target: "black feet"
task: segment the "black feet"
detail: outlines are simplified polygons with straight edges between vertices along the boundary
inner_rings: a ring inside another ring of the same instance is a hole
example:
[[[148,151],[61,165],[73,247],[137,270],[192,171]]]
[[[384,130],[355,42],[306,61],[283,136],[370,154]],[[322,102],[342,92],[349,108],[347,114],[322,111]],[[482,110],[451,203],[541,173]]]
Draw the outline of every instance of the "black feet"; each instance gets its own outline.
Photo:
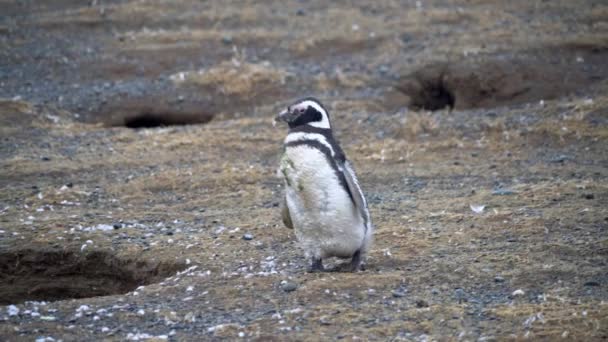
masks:
[[[365,270],[365,266],[363,263],[363,256],[359,250],[352,255],[350,262],[343,263],[333,268],[326,270],[323,265],[321,258],[312,258],[312,262],[306,271],[311,272],[322,272],[326,271],[333,272],[356,272],[360,270]]]
[[[321,258],[314,258],[313,256],[312,262],[309,268],[308,267],[308,272],[322,272],[325,270]]]
[[[365,268],[363,262],[363,258],[360,251],[356,251],[351,258],[350,262],[346,262],[339,265],[331,270],[333,272],[356,272],[360,270],[365,270]]]
[[[362,263],[362,258],[360,250],[357,250],[354,254],[352,258],[350,263],[348,264],[349,268],[348,266],[350,272],[355,272],[361,269]]]

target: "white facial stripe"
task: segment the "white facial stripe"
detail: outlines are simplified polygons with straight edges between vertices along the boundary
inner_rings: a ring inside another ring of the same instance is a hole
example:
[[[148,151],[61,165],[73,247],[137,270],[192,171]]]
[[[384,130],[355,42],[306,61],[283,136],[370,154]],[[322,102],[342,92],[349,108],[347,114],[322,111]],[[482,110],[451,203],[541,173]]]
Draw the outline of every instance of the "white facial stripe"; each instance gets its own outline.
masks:
[[[322,121],[312,122],[308,123],[309,126],[312,126],[317,128],[328,129],[330,128],[330,125],[328,120],[326,116],[323,116]]]
[[[313,140],[318,142],[324,145],[330,150],[332,157],[336,155],[331,145],[327,141],[325,137],[321,134],[315,133],[295,132],[293,133],[289,133],[285,139],[284,143],[287,144],[291,142],[309,140]]]
[[[308,125],[319,128],[331,129],[330,124],[328,116],[326,112],[319,104],[314,101],[308,100],[306,100],[296,105],[297,108],[303,108],[305,109],[309,107],[309,106],[312,107],[316,110],[321,113],[322,117],[321,121],[314,122],[308,123]]]

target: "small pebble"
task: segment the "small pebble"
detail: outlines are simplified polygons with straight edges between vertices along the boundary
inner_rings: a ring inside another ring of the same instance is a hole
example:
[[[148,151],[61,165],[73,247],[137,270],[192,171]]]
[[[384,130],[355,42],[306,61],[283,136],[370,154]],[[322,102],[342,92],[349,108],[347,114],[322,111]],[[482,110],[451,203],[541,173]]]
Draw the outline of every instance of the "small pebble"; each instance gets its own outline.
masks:
[[[506,280],[504,278],[500,276],[496,276],[494,279],[494,282],[498,283],[502,283]]]
[[[222,42],[227,45],[231,44],[233,43],[233,39],[232,37],[227,35],[222,38]]]
[[[283,291],[287,292],[291,292],[296,290],[298,286],[296,285],[298,284],[291,282],[285,281],[281,283],[281,287]]]
[[[569,156],[565,155],[559,155],[551,159],[550,160],[551,163],[563,163],[566,161],[571,159]]]
[[[516,194],[516,192],[512,190],[504,188],[497,188],[499,189],[495,189],[492,191],[492,195],[497,195],[501,196],[510,195]]]
[[[458,302],[458,303],[467,302],[466,295],[463,289],[458,288],[454,290],[454,295]]]
[[[416,307],[418,308],[422,308],[429,307],[429,306],[428,302],[422,299],[418,299],[420,300],[416,300]]]
[[[513,297],[520,296],[524,295],[525,293],[522,289],[519,289],[515,290],[512,294]]]
[[[392,292],[392,296],[396,298],[400,298],[405,296],[407,294],[404,291],[400,290],[393,290]]]
[[[242,238],[247,241],[253,240],[253,235],[248,233],[247,233],[245,234],[244,234]]]

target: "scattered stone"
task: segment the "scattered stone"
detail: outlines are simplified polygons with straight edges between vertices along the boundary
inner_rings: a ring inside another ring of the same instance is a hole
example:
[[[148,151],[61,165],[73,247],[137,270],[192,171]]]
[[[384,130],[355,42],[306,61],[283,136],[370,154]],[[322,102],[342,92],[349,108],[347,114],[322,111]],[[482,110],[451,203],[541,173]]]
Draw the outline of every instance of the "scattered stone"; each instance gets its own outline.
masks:
[[[292,292],[296,290],[298,286],[297,285],[296,283],[287,281],[283,281],[282,283],[281,281],[281,287],[283,291],[288,292]]]
[[[518,289],[516,290],[512,293],[513,298],[514,297],[519,296],[523,296],[525,293],[526,292],[521,289]]]
[[[595,287],[599,287],[600,285],[600,283],[596,281],[588,281],[584,283],[584,286]]]
[[[470,209],[475,213],[479,214],[483,212],[485,208],[485,205],[476,205],[470,204]]]
[[[392,290],[392,296],[396,298],[398,298],[405,297],[406,293],[402,291],[398,290],[394,290],[393,292]]]
[[[7,309],[7,312],[9,316],[14,316],[18,315],[20,311],[19,308],[14,305],[9,305]]]
[[[232,36],[227,35],[222,38],[222,42],[227,45],[229,45],[233,43],[233,39]]]
[[[516,192],[510,189],[506,188],[497,188],[492,191],[492,195],[500,195],[498,196],[511,195],[516,194]]]
[[[330,322],[328,317],[326,316],[322,316],[319,321],[320,321],[321,325],[331,325],[331,322]]]
[[[498,283],[502,283],[506,280],[504,278],[500,276],[496,276],[494,279],[494,282]]]
[[[573,159],[569,156],[567,155],[559,155],[555,157],[554,157],[549,160],[552,163],[563,163],[568,160],[569,160]]]
[[[247,233],[245,234],[244,234],[242,238],[247,241],[253,240],[253,238],[254,238],[252,234]]]
[[[589,200],[594,199],[595,197],[593,193],[586,193],[585,195],[584,193],[582,197]]]
[[[417,299],[415,303],[417,308],[424,308],[429,307],[429,306],[428,302],[422,299]]]
[[[457,288],[454,292],[454,296],[458,302],[459,303],[465,302],[467,301],[465,293],[461,288]]]
[[[305,16],[306,14],[305,10],[300,8],[300,9],[297,10],[296,13],[297,16]]]

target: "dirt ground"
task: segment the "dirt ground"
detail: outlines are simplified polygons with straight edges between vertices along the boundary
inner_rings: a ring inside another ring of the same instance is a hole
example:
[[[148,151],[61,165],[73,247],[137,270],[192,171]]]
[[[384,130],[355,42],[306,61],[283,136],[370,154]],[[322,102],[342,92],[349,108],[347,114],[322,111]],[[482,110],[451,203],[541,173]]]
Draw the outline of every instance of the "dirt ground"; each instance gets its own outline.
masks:
[[[0,305],[0,339],[4,341],[163,340],[408,340],[608,340],[608,3],[598,0],[515,1],[437,0],[426,1],[326,2],[317,0],[248,2],[234,1],[26,1],[0,0]],[[309,273],[292,231],[281,225],[279,207],[283,186],[275,171],[286,127],[272,127],[272,117],[291,100],[310,95],[320,98],[330,111],[336,136],[356,168],[371,209],[376,231],[366,270],[358,273]]]

